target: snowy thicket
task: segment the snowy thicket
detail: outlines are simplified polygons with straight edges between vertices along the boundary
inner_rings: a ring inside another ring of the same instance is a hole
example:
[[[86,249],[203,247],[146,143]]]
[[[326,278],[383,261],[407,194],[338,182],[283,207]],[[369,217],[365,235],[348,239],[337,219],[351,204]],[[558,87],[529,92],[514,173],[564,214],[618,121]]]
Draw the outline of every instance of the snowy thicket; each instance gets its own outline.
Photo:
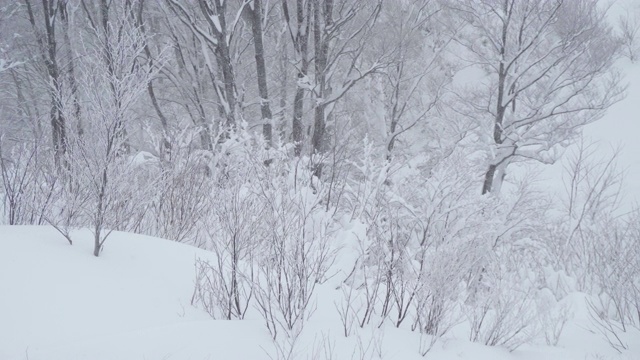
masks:
[[[630,16],[610,25],[603,5],[594,0],[463,0],[342,0],[224,1],[220,0],[112,1],[2,1],[0,16],[0,38],[0,162],[4,224],[51,224],[73,245],[72,229],[87,228],[93,233],[95,257],[109,249],[109,235],[115,230],[154,235],[209,250],[213,257],[195,259],[195,284],[192,303],[217,319],[261,318],[277,345],[279,358],[295,358],[298,337],[315,313],[317,287],[329,283],[341,294],[334,307],[345,338],[367,329],[391,325],[424,335],[417,352],[425,355],[438,340],[454,328],[475,342],[512,349],[540,340],[555,346],[571,313],[562,301],[573,292],[586,292],[593,327],[621,352],[627,347],[621,334],[640,324],[640,209],[620,214],[621,176],[613,157],[600,159],[595,147],[582,142],[565,171],[566,196],[557,198],[537,185],[533,175],[522,170],[527,162],[554,163],[566,147],[579,141],[582,127],[601,118],[609,107],[623,97],[624,84],[615,65],[625,56],[635,60],[637,25]]]

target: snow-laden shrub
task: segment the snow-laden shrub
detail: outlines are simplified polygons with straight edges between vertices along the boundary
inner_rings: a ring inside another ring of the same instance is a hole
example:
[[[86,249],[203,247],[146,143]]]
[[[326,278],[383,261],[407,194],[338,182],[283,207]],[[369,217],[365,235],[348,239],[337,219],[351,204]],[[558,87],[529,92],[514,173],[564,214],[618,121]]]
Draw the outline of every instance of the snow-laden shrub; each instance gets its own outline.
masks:
[[[536,298],[536,289],[531,283],[523,279],[522,274],[511,271],[501,263],[508,259],[496,257],[487,262],[482,275],[481,289],[474,292],[473,300],[467,303],[464,310],[470,325],[470,340],[480,342],[492,346],[503,346],[511,351],[535,338],[540,330],[536,320],[538,316]]]
[[[190,178],[203,185],[203,191],[198,198],[190,198],[188,204],[199,208],[201,211],[189,226],[198,231],[197,244],[215,255],[212,260],[196,259],[196,284],[191,304],[202,306],[213,318],[230,319],[242,319],[250,307],[254,292],[256,251],[263,239],[260,218],[263,207],[253,187],[256,180],[257,166],[264,166],[253,161],[252,156],[266,155],[259,147],[254,147],[246,133],[234,134],[222,144],[216,153],[201,170],[199,176]],[[185,199],[175,199],[180,202]]]
[[[514,181],[503,189],[501,196],[487,199],[487,205],[483,210],[484,222],[481,226],[488,236],[487,250],[480,259],[479,267],[468,280],[466,297],[463,309],[470,326],[469,339],[493,346],[504,346],[510,351],[537,338],[545,331],[545,327],[556,327],[556,323],[550,320],[546,310],[542,304],[547,300],[549,291],[546,287],[545,274],[544,270],[550,261],[543,237],[539,235],[547,217],[548,203],[544,194],[537,192],[530,180]]]
[[[380,323],[390,319],[395,326],[400,326],[408,318],[412,328],[430,336],[433,342],[465,317],[470,323],[472,340],[514,349],[538,336],[541,326],[535,319],[542,313],[538,311],[539,291],[544,278],[542,267],[548,263],[544,247],[537,233],[546,216],[547,202],[526,183],[520,184],[501,197],[485,197],[473,192],[475,182],[462,158],[453,156],[432,167],[394,169],[386,163],[369,159],[358,167],[362,175],[359,183],[353,187],[360,191],[348,191],[346,197],[357,211],[351,211],[365,227],[356,237],[361,255],[343,286],[343,292],[348,295],[349,305],[341,307],[356,314],[360,326],[364,326],[374,318]],[[427,351],[432,344],[423,346],[421,352]],[[343,320],[348,312],[342,310]]]
[[[322,281],[331,262],[333,225],[331,213],[327,211],[324,202],[328,193],[323,184],[313,177],[309,162],[304,159],[290,160],[288,147],[276,145],[271,149],[245,131],[240,131],[222,142],[211,167],[213,191],[209,198],[211,209],[204,221],[206,225],[206,238],[201,244],[215,254],[213,261],[197,261],[196,289],[193,302],[202,305],[213,317],[232,318],[243,318],[247,310],[254,308],[261,314],[274,340],[283,332],[287,338],[294,338],[313,311],[314,288]]]
[[[528,292],[533,291],[533,285],[527,285],[523,296],[518,296],[523,290],[495,286],[488,291],[487,281],[510,277],[517,269],[511,266],[493,275],[488,269],[500,266],[502,259],[496,257],[499,253],[513,250],[512,243],[534,229],[528,227],[539,219],[540,214],[531,211],[540,204],[530,202],[531,194],[520,193],[506,200],[484,197],[473,191],[477,184],[462,154],[454,154],[433,166],[423,166],[419,163],[396,168],[385,161],[376,161],[373,152],[364,152],[370,156],[355,165],[356,181],[347,188],[345,199],[350,215],[365,227],[354,236],[360,255],[342,288],[348,303],[341,307],[341,315],[345,321],[350,310],[356,317],[359,325],[363,327],[373,319],[379,324],[387,320],[400,327],[407,318],[411,328],[437,339],[460,321],[464,303],[484,311],[480,316],[485,320],[488,314],[495,319],[493,323],[478,321],[473,339],[493,345],[512,345],[513,332],[518,333],[522,330],[505,323],[514,320],[524,320],[523,314],[516,312],[516,304],[525,309],[529,304]],[[535,266],[532,261],[536,256],[529,256],[526,265]],[[513,342],[516,346],[522,343],[519,339]]]
[[[305,161],[291,162],[276,155],[268,167],[262,168],[257,180],[256,192],[262,204],[263,240],[260,245],[260,254],[255,260],[258,267],[256,297],[257,307],[265,319],[268,328],[275,339],[281,330],[290,338],[294,338],[301,330],[305,322],[314,311],[314,289],[325,280],[325,275],[332,262],[334,248],[331,242],[334,230],[331,212],[326,211],[323,201],[326,197],[327,190],[322,183],[312,184],[313,178],[309,166]]]
[[[39,142],[18,144],[4,139],[0,136],[0,195],[2,199],[2,210],[4,217],[1,221],[10,225],[29,224],[46,224],[47,213],[51,210],[52,200],[52,195],[56,186],[57,178],[53,173],[53,165],[49,153],[46,148],[39,146]]]
[[[191,129],[172,135],[169,140],[171,146],[167,148],[161,140],[157,142],[161,148],[156,149],[155,153],[165,155],[157,157],[154,163],[157,186],[154,190],[149,207],[148,213],[141,228],[142,232],[150,235],[185,243],[199,247],[204,248],[206,236],[204,222],[211,210],[212,206],[211,195],[215,193],[210,168],[210,157],[205,151],[197,149],[194,145],[198,140],[198,132]]]
[[[547,233],[547,247],[552,255],[554,271],[562,273],[557,279],[562,283],[554,288],[588,292],[587,305],[594,330],[602,334],[614,348],[620,350],[627,347],[620,334],[627,331],[629,326],[640,326],[638,299],[638,286],[640,280],[640,238],[637,222],[640,217],[637,210],[625,213],[621,211],[620,204],[623,174],[617,167],[617,153],[602,155],[596,144],[586,144],[583,140],[570,156],[565,169],[565,195],[557,208],[552,232]],[[556,297],[561,296],[563,291],[556,291]]]
[[[635,210],[625,218],[611,219],[591,225],[588,239],[592,244],[590,251],[590,265],[587,270],[593,285],[593,290],[587,300],[587,306],[594,330],[602,334],[612,347],[619,351],[628,348],[621,334],[629,331],[631,327],[640,328],[640,292],[638,291],[640,282],[640,234],[637,223],[640,218],[639,211]]]

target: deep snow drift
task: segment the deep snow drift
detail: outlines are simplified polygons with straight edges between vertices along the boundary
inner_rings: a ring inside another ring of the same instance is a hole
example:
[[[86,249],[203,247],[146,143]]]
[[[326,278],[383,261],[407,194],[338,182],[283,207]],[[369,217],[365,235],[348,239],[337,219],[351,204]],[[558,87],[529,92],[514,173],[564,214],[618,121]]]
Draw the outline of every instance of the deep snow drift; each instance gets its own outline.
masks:
[[[252,320],[236,321],[211,320],[207,314],[189,305],[193,290],[194,258],[211,256],[206,251],[161,239],[115,232],[108,241],[100,259],[92,256],[91,234],[86,230],[72,234],[75,241],[72,246],[51,227],[0,226],[0,359],[59,360],[88,359],[94,360],[209,359],[267,359],[276,357],[276,351],[260,318],[252,315]],[[423,359],[418,353],[419,334],[384,326],[379,330],[364,329],[346,339],[342,334],[334,303],[340,293],[329,281],[318,289],[317,308],[294,349],[293,359]],[[634,330],[624,335],[630,349],[619,355],[599,334],[591,330],[581,294],[573,294],[567,298],[574,316],[566,327],[557,347],[527,345],[511,353],[504,349],[488,347],[468,342],[454,331],[439,341],[427,355],[425,359],[501,359],[506,360],[563,359],[640,359],[640,332]]]

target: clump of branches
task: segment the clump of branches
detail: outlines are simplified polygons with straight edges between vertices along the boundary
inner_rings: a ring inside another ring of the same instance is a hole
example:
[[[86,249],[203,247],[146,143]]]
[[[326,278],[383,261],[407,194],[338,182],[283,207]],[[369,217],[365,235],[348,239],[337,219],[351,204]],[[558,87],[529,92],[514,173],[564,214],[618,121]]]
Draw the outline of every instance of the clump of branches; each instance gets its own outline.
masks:
[[[198,130],[189,128],[183,131],[167,134],[167,137],[155,142],[160,147],[155,149],[154,153],[163,155],[154,156],[154,171],[157,175],[157,187],[152,195],[148,213],[140,231],[151,235],[192,245],[202,248],[207,248],[206,220],[211,215],[212,207],[215,203],[211,200],[211,196],[215,194],[214,185],[215,180],[210,168],[210,156],[206,151],[198,149],[196,145],[199,139]],[[172,145],[166,148],[165,140]]]
[[[330,212],[326,211],[323,201],[326,195],[326,189],[320,184],[311,187],[312,172],[307,161],[284,161],[278,158],[267,167],[263,167],[256,190],[265,211],[263,215],[264,227],[264,239],[260,248],[261,255],[257,260],[260,269],[257,279],[258,288],[256,294],[257,308],[262,315],[274,340],[282,330],[290,339],[301,331],[314,309],[314,289],[324,281],[327,272],[332,263],[333,248],[330,241],[334,230]]]
[[[41,147],[37,141],[20,144],[6,140],[4,136],[0,136],[0,176],[1,184],[0,193],[3,198],[4,221],[10,225],[31,224],[40,225],[46,223],[48,214],[52,206],[54,190],[57,184],[57,177],[52,174],[51,167],[47,158],[48,152]]]

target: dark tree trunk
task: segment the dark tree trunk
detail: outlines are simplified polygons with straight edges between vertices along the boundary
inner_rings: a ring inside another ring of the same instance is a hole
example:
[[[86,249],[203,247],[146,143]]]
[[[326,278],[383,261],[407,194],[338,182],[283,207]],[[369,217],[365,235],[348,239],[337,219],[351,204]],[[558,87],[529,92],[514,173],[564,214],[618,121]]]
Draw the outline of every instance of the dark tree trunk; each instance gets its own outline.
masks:
[[[66,0],[60,2],[60,16],[62,21],[64,33],[64,41],[67,53],[66,55],[68,64],[67,76],[69,83],[71,93],[73,108],[73,113],[76,123],[76,132],[78,136],[82,137],[84,130],[81,115],[81,109],[79,97],[77,80],[75,74],[75,61],[72,47],[69,32],[69,16],[67,6],[68,1]]]
[[[321,4],[320,0],[315,2],[313,11],[314,19],[314,41],[316,84],[316,102],[314,112],[314,128],[312,140],[312,154],[319,155],[326,151],[326,116],[325,112],[326,106],[323,102],[325,97],[330,95],[326,82],[326,71],[329,42],[329,38],[325,31],[333,26],[332,16],[333,10],[333,0],[324,0]],[[320,177],[322,166],[317,163],[314,170],[315,175]]]
[[[25,0],[29,19],[35,34],[40,50],[40,54],[47,71],[49,83],[49,92],[51,100],[50,119],[54,152],[54,160],[58,168],[63,167],[65,163],[64,159],[67,149],[66,122],[63,112],[60,98],[61,88],[61,82],[59,69],[57,61],[57,44],[55,34],[55,17],[58,7],[54,5],[55,0],[42,0],[44,24],[44,35],[38,28],[32,5],[30,0]]]
[[[297,74],[297,85],[294,97],[292,127],[292,139],[295,145],[294,152],[296,156],[300,156],[302,152],[303,140],[304,133],[303,128],[303,121],[304,99],[305,88],[300,84],[307,78],[309,65],[308,54],[308,49],[310,29],[312,5],[312,1],[296,0],[296,28],[294,33],[286,0],[282,0],[283,15],[288,26],[296,54],[300,62]]]
[[[251,12],[252,18],[252,29],[254,41],[254,46],[257,75],[257,80],[260,99],[261,113],[263,124],[263,135],[267,143],[271,144],[273,136],[272,133],[272,114],[269,101],[269,97],[267,81],[267,74],[265,65],[263,39],[262,18],[263,20],[262,7],[262,0],[254,0],[254,6]]]
[[[215,54],[218,64],[219,69],[222,75],[223,87],[218,93],[221,102],[225,112],[225,124],[228,130],[234,130],[236,125],[235,112],[237,102],[235,88],[235,77],[229,47],[229,35],[227,29],[225,14],[226,10],[226,1],[218,0],[212,0],[212,7],[206,0],[198,0],[200,8],[209,26],[210,31],[214,34],[216,40],[215,49]],[[218,25],[213,21],[213,17],[218,17]]]
[[[504,142],[503,133],[504,132],[503,125],[506,110],[506,106],[503,104],[505,95],[506,77],[507,76],[504,62],[502,60],[499,65],[498,74],[498,95],[496,101],[496,114],[494,120],[493,140],[496,147],[498,147]],[[499,164],[506,159],[493,159],[494,163],[490,164],[488,169],[485,174],[485,179],[483,184],[482,195],[492,192],[494,188],[496,173]],[[501,57],[503,60],[505,53],[505,45],[507,40],[508,22],[503,22],[502,35],[502,46],[500,50]],[[496,175],[501,176],[501,174]]]

